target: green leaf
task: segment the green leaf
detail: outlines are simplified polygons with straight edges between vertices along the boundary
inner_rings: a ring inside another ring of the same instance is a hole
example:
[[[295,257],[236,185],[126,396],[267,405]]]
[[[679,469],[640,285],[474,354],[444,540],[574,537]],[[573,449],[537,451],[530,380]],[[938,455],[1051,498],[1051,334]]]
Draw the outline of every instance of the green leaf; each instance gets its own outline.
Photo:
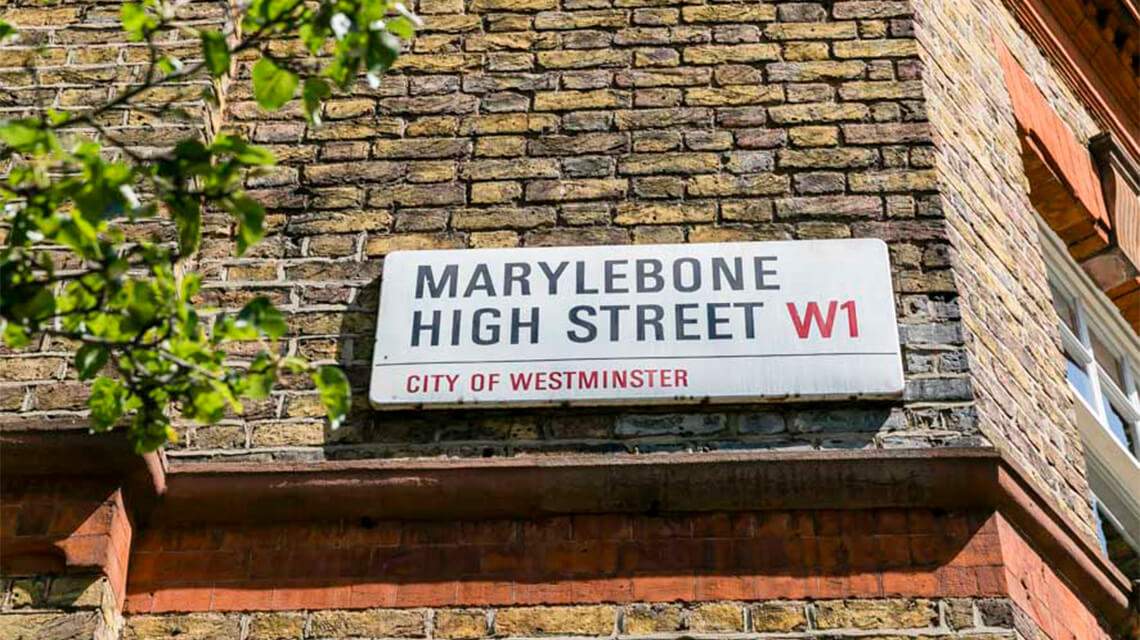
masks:
[[[224,396],[214,386],[206,384],[200,384],[192,387],[187,391],[190,401],[184,408],[184,414],[198,421],[210,423],[216,422],[224,416],[227,404]]]
[[[335,429],[342,425],[347,416],[351,393],[347,377],[341,369],[335,366],[326,365],[321,367],[314,373],[313,378],[320,394],[321,400],[326,409],[330,422],[331,428]]]
[[[100,377],[93,384],[88,404],[91,410],[91,428],[95,431],[106,431],[115,425],[124,413],[127,395],[127,391],[118,381],[105,377]]]
[[[203,56],[208,70],[213,77],[219,77],[225,75],[229,70],[231,62],[230,50],[224,34],[218,31],[207,30],[201,33]]]
[[[276,159],[274,155],[264,148],[249,144],[238,136],[221,133],[217,135],[214,141],[210,146],[211,151],[218,154],[225,153],[231,154],[235,159],[244,164],[254,166],[261,166],[272,165],[276,163]]]
[[[298,77],[290,71],[280,68],[271,60],[267,58],[262,58],[254,66],[252,71],[253,89],[254,97],[260,106],[270,111],[275,111],[292,99],[297,89]]]
[[[109,356],[109,349],[104,345],[88,343],[82,346],[76,354],[76,363],[77,373],[80,380],[87,380],[92,378],[107,364]]]
[[[201,241],[202,233],[202,217],[198,202],[191,198],[183,196],[176,196],[168,199],[168,204],[177,227],[179,243],[179,251],[182,256],[189,256],[196,251]]]
[[[274,339],[279,338],[287,332],[288,326],[283,315],[272,303],[269,299],[263,296],[259,296],[247,303],[239,313],[237,317],[238,322],[255,328],[262,333]]]
[[[30,337],[27,331],[21,327],[9,322],[4,322],[3,333],[3,340],[11,347],[16,348],[24,346],[30,343]]]
[[[272,390],[276,379],[277,370],[267,351],[262,351],[255,358],[248,371],[246,378],[246,395],[255,400],[263,400],[267,398]]]
[[[369,49],[367,53],[367,68],[370,73],[382,73],[390,68],[400,53],[401,45],[397,37],[387,31],[370,32]]]
[[[181,61],[177,58],[169,56],[165,56],[158,60],[157,66],[159,70],[168,75],[176,73],[183,68]]]
[[[6,40],[15,36],[18,31],[8,23],[0,19],[0,43],[2,43]]]
[[[386,29],[392,33],[404,39],[413,39],[415,32],[415,27],[412,21],[403,17],[399,17],[389,20],[386,24]]]
[[[151,31],[157,26],[157,22],[146,11],[142,4],[136,3],[126,3],[122,5],[121,14],[121,21],[125,30],[128,34],[128,39],[132,41],[141,41],[145,39],[147,32]]]
[[[259,241],[264,234],[264,211],[260,204],[247,196],[242,195],[231,198],[232,212],[238,224],[237,252],[240,257],[248,247]]]
[[[0,122],[0,138],[5,144],[22,153],[38,153],[47,150],[52,147],[52,136],[44,130],[40,121],[31,119],[23,119]]]
[[[325,80],[318,78],[307,78],[304,83],[302,93],[305,111],[311,123],[315,126],[320,124],[320,117],[319,112],[323,101],[331,96],[331,90],[328,84]]]
[[[49,288],[36,284],[23,285],[5,292],[3,299],[4,303],[3,308],[5,317],[34,320],[40,319],[53,314],[56,305],[54,296]]]

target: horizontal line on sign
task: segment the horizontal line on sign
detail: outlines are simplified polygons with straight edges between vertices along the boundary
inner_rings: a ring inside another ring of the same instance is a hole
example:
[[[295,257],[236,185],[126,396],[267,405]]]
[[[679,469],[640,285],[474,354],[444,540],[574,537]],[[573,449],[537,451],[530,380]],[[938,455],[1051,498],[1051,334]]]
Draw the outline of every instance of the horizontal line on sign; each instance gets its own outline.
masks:
[[[645,356],[609,357],[542,358],[526,359],[491,360],[422,361],[410,362],[374,363],[373,367],[424,365],[485,364],[541,363],[560,362],[611,361],[646,360],[692,360],[696,359],[765,358],[815,357],[832,356],[892,356],[899,355],[894,352],[836,352],[832,353],[799,353],[777,354],[737,354],[706,356]]]

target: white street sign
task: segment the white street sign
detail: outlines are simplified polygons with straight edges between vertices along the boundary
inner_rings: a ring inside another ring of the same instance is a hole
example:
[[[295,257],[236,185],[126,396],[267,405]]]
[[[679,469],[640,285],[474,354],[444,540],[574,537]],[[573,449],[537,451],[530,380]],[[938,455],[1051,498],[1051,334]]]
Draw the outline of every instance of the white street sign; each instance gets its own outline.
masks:
[[[485,405],[497,406],[548,403],[603,404],[650,401],[753,401],[804,398],[890,397],[902,393],[903,377],[887,247],[880,239],[395,252],[385,258],[370,394],[374,407]]]

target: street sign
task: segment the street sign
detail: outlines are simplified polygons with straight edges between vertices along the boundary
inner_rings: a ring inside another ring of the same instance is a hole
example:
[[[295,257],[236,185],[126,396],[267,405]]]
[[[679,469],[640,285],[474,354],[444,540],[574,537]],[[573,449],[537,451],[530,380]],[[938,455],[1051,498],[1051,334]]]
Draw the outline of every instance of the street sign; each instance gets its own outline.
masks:
[[[370,393],[376,408],[527,405],[557,403],[589,404],[816,399],[898,396],[904,388],[887,246],[878,239],[392,252],[385,258]]]

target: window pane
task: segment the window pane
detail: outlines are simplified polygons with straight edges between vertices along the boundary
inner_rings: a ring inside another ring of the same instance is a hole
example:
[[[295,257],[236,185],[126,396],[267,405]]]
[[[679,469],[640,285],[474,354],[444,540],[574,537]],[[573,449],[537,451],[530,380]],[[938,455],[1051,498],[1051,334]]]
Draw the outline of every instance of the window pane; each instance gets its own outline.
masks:
[[[1068,297],[1061,291],[1050,283],[1050,289],[1052,294],[1053,304],[1062,321],[1074,334],[1077,334],[1076,312],[1072,303]]]
[[[1066,354],[1067,377],[1069,381],[1077,391],[1091,406],[1095,407],[1095,401],[1091,381],[1085,369]]]
[[[1123,387],[1122,368],[1119,360],[1097,335],[1096,333],[1090,333],[1091,342],[1095,359],[1100,366],[1116,384],[1119,388],[1127,392]]]
[[[1124,575],[1133,580],[1140,580],[1140,551],[1131,547],[1120,531],[1116,527],[1110,514],[1098,503],[1094,511],[1096,518],[1097,532],[1102,548],[1111,561]]]
[[[1113,405],[1105,399],[1104,404],[1107,421],[1107,425],[1110,431],[1117,440],[1123,444],[1130,453],[1134,452],[1131,430],[1131,426],[1126,423],[1123,418]]]

